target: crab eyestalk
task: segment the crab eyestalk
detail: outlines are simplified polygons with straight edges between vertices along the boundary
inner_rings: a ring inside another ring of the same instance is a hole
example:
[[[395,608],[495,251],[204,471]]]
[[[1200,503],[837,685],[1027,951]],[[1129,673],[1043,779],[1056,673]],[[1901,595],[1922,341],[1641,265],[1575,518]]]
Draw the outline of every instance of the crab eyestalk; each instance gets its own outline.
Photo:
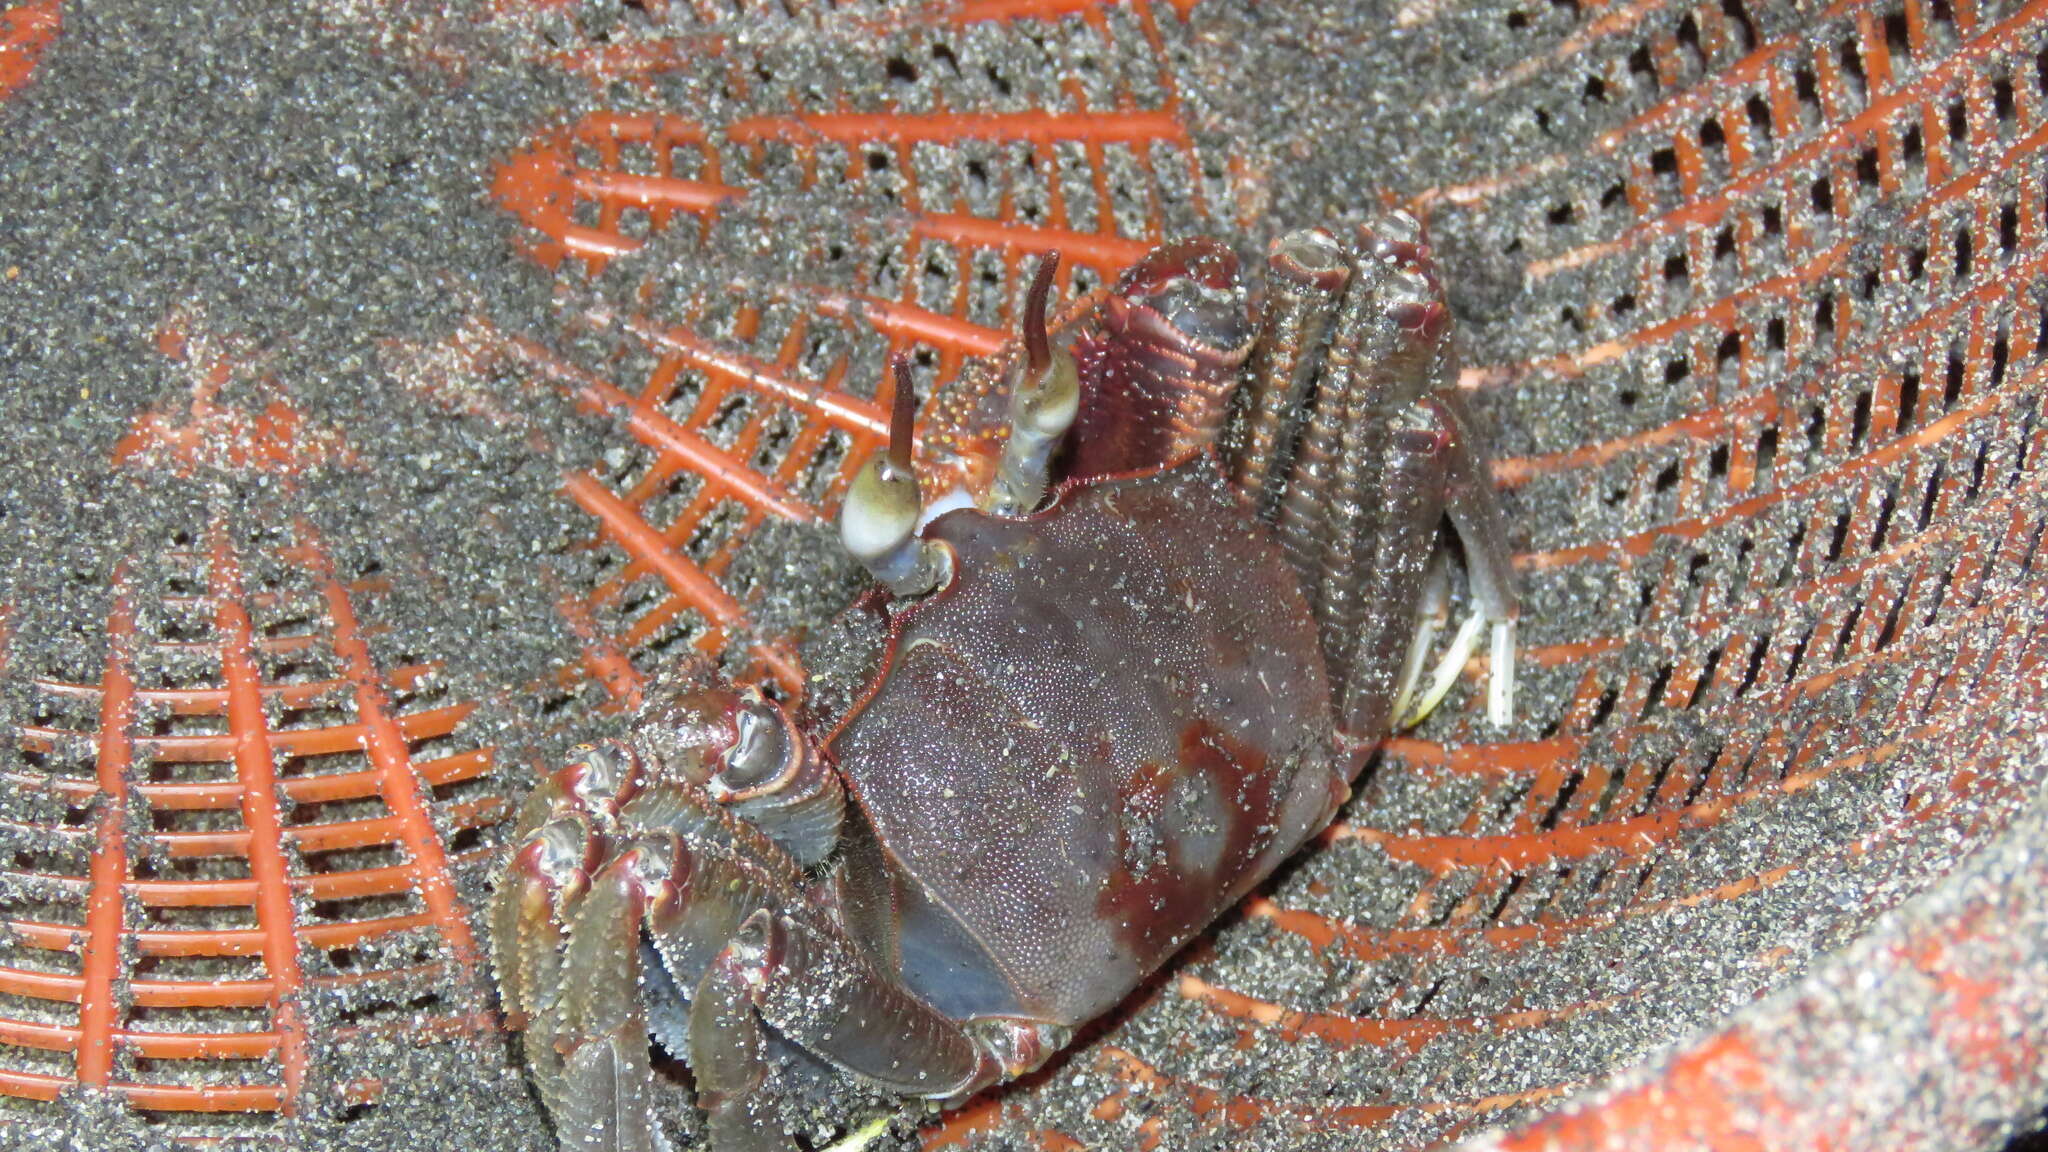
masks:
[[[898,596],[911,597],[930,591],[944,579],[948,565],[942,548],[917,537],[922,507],[911,459],[912,425],[916,405],[907,360],[898,355],[890,361],[895,384],[888,449],[864,464],[851,483],[839,517],[842,545],[878,580]]]
[[[1046,320],[1048,300],[1058,261],[1057,252],[1047,252],[1040,262],[1027,299],[1022,325],[1026,356],[1012,380],[1009,433],[985,509],[996,515],[1017,515],[1032,512],[1044,497],[1050,474],[1051,458],[1079,411],[1080,386],[1077,366],[1071,352],[1051,345]]]

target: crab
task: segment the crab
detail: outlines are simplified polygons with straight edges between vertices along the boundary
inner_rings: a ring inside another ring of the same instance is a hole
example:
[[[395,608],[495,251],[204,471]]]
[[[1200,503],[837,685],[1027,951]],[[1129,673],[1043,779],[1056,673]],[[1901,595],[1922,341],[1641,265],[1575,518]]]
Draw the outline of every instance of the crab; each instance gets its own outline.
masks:
[[[880,653],[851,705],[822,717],[705,674],[646,712],[625,738],[583,747],[529,799],[491,911],[501,999],[564,1149],[642,1152],[668,1145],[653,1116],[653,1043],[686,1062],[713,1152],[787,1149],[787,1103],[808,1082],[845,1077],[879,1094],[953,1102],[1039,1067],[1330,822],[1376,742],[1427,714],[1484,644],[1491,719],[1510,715],[1517,608],[1486,462],[1455,388],[1448,311],[1425,236],[1412,217],[1388,212],[1354,228],[1298,230],[1272,245],[1258,315],[1230,248],[1203,238],[1158,247],[1103,291],[1047,322],[1054,258],[1041,261],[1014,344],[963,387],[926,405],[925,478],[945,494],[926,507],[911,458],[912,387],[898,357],[890,442],[849,485],[840,538],[880,586],[863,605]],[[1438,655],[1460,571],[1469,616]]]

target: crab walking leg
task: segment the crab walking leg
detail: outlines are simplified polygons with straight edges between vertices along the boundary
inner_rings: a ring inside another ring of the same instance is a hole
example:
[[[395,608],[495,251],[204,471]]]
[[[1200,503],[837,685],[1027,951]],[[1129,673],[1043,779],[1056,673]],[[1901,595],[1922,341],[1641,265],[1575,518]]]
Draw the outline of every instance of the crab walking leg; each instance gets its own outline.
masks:
[[[1027,299],[1022,326],[1026,355],[1011,374],[1010,427],[985,510],[999,516],[1031,513],[1043,499],[1048,484],[1053,454],[1078,415],[1080,400],[1079,371],[1071,352],[1051,344],[1045,320],[1053,276],[1058,264],[1057,252],[1049,252],[1042,258]]]
[[[642,1152],[655,1147],[655,1129],[649,1113],[651,1082],[647,1022],[642,1000],[639,939],[640,925],[652,888],[662,884],[664,867],[655,854],[637,845],[621,855],[593,880],[590,891],[576,908],[563,961],[563,990],[550,1009],[527,1030],[527,1052],[564,1152]]]
[[[534,1081],[551,1116],[556,1108],[561,1080],[561,1057],[535,1024],[551,1016],[563,990],[561,977],[569,930],[570,909],[589,891],[589,847],[593,839],[588,822],[572,815],[535,830],[520,846],[505,882],[500,885],[493,904],[494,960],[507,1027],[520,1032]]]
[[[956,1022],[922,1003],[866,962],[848,942],[765,910],[749,917],[704,975],[695,998],[689,1028],[691,1066],[708,1123],[713,1152],[755,1152],[788,1147],[763,1137],[773,1118],[757,1115],[755,1096],[767,1077],[764,1025],[808,1051],[895,1094],[945,1099],[961,1097],[1000,1078],[1004,1065]]]
[[[763,945],[758,930],[736,935],[706,972],[694,994],[687,1030],[688,1060],[696,1085],[698,1107],[704,1112],[710,1152],[793,1152],[794,1147],[770,1116],[756,1115],[756,1094],[768,1078],[766,1037],[753,1001],[764,978]],[[744,927],[755,929],[752,919]]]
[[[578,810],[597,798],[613,795],[632,770],[630,754],[610,743],[580,747],[573,762],[543,780],[523,804],[515,834],[520,845],[492,901],[492,959],[509,1025],[517,1030],[536,1015],[555,987],[560,951],[566,941],[566,908],[582,897],[596,863],[596,828],[591,817]]]
[[[1411,714],[1410,705],[1437,635],[1448,622],[1450,599],[1448,565],[1443,550],[1432,548],[1423,579],[1423,588],[1411,641],[1393,698],[1390,717],[1397,718]]]
[[[1284,491],[1279,493],[1272,523],[1283,551],[1299,576],[1313,616],[1319,621],[1325,656],[1341,658],[1342,650],[1324,607],[1324,594],[1332,588],[1326,565],[1335,530],[1331,505],[1338,495],[1345,466],[1346,422],[1353,405],[1353,392],[1369,388],[1358,362],[1361,344],[1367,342],[1374,300],[1383,277],[1372,267],[1359,267],[1350,278],[1308,406],[1294,446]]]
[[[1415,445],[1396,446],[1445,341],[1448,315],[1433,280],[1412,267],[1393,267],[1377,252],[1387,244],[1376,231],[1360,229],[1372,271],[1360,273],[1377,281],[1372,298],[1362,301],[1344,361],[1349,378],[1334,491],[1328,504],[1320,596],[1324,621],[1333,636],[1346,639],[1361,634],[1367,614],[1383,610],[1391,594],[1403,607],[1400,637],[1389,637],[1384,647],[1390,656],[1407,631],[1405,607],[1414,601],[1408,585],[1389,587],[1374,569],[1392,551],[1403,559],[1405,576],[1419,576],[1421,558],[1408,555],[1404,542],[1435,527],[1403,518],[1421,514],[1402,505],[1412,497],[1396,488],[1413,480],[1394,474],[1396,456],[1415,454]],[[1340,642],[1332,672],[1342,684],[1353,679],[1353,653]],[[1390,676],[1376,674],[1373,686],[1383,692],[1392,687]]]
[[[589,885],[586,856],[592,833],[587,822],[571,816],[532,830],[524,837],[509,870],[507,882],[501,885],[492,904],[493,960],[508,1025],[519,1030],[541,1013],[558,984],[561,949],[566,945],[566,909],[583,895]]]
[[[1396,718],[1396,727],[1406,728],[1421,723],[1440,704],[1456,683],[1466,663],[1478,648],[1487,622],[1484,617],[1476,613],[1467,618],[1453,638],[1432,672],[1429,682],[1413,700],[1408,710]]]
[[[646,997],[665,987],[693,988],[752,914],[795,907],[803,898],[774,874],[704,845],[690,845],[671,832],[639,836],[590,882],[589,891],[573,908],[555,978],[560,989],[526,1030],[528,1060],[553,1118],[564,1152],[642,1152],[660,1145],[658,1133],[648,1118],[652,1074],[648,1056],[649,1016]],[[660,1020],[663,1045],[684,1045],[685,1027]]]
[[[1263,520],[1271,522],[1285,488],[1306,404],[1328,325],[1352,273],[1351,265],[1334,239],[1321,228],[1292,232],[1277,240],[1268,254],[1268,291],[1253,354],[1235,398],[1223,441],[1231,475]]]
[[[751,915],[765,910],[777,914],[802,907],[803,895],[766,871],[734,857],[707,850],[692,851],[690,846],[678,842],[673,849],[674,864],[667,887],[647,911],[646,930],[669,978],[683,991],[694,989],[721,952]]]
[[[1381,530],[1370,540],[1359,590],[1360,604],[1339,715],[1340,723],[1351,732],[1374,733],[1389,731],[1395,718],[1393,706],[1416,633],[1416,623],[1428,582],[1425,575],[1436,549],[1436,530],[1442,519],[1448,432],[1439,426],[1398,428],[1389,439],[1380,476]]]
[[[1472,425],[1459,394],[1446,389],[1432,392],[1423,402],[1450,433],[1446,445],[1445,508],[1464,548],[1469,583],[1477,616],[1488,624],[1489,673],[1488,718],[1495,726],[1508,724],[1513,712],[1516,636],[1519,609],[1513,582],[1508,543],[1484,450],[1471,432]]]

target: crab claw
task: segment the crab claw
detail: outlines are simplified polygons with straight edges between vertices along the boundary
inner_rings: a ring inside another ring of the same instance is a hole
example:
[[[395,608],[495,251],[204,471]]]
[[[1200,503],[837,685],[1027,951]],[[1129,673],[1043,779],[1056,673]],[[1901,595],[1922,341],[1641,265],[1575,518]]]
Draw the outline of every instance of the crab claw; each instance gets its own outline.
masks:
[[[844,793],[837,775],[813,742],[805,737],[791,714],[753,687],[700,690],[684,693],[646,712],[639,738],[642,746],[669,772],[691,787],[650,788],[635,795],[626,814],[633,826],[689,830],[721,840],[732,834],[725,822],[705,826],[692,801],[707,801],[739,818],[743,835],[763,833],[804,868],[821,862],[836,845],[844,812]]]
[[[1258,331],[1250,315],[1250,300],[1234,251],[1218,241],[1197,238],[1160,247],[1126,270],[1104,299],[1098,320],[1076,344],[1076,357],[1088,366],[1076,432],[1066,468],[1070,478],[1087,479],[1170,465],[1208,448],[1216,439]]]
[[[520,1031],[542,1010],[546,996],[559,977],[559,952],[563,939],[562,910],[582,897],[589,887],[589,871],[597,862],[596,839],[588,822],[572,815],[549,823],[529,835],[515,854],[493,909],[493,939],[498,951],[494,958],[509,1028]]]
[[[752,688],[741,692],[731,714],[734,740],[719,756],[717,769],[705,784],[710,795],[781,846],[806,868],[821,862],[837,844],[844,811],[844,795],[839,780],[812,742],[806,740],[787,711]]]
[[[640,941],[641,924],[649,906],[672,901],[671,860],[660,843],[635,843],[612,860],[590,883],[589,891],[575,907],[560,964],[559,991],[527,1032],[527,1055],[536,1075],[564,1146],[596,1152],[664,1147],[651,1117],[651,1075]]]

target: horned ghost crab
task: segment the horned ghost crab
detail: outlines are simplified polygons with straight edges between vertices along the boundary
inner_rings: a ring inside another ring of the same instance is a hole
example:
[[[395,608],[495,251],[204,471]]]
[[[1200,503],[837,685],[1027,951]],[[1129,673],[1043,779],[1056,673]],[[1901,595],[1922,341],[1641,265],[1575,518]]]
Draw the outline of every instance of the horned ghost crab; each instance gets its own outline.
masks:
[[[1510,711],[1516,608],[1485,462],[1454,390],[1447,307],[1419,226],[1391,213],[1340,237],[1322,228],[1289,234],[1272,248],[1257,318],[1230,249],[1203,239],[1162,246],[1049,327],[1050,257],[1039,266],[1016,347],[972,382],[928,406],[927,466],[959,508],[925,508],[910,457],[911,387],[899,358],[891,443],[850,485],[840,537],[881,585],[882,656],[853,706],[821,723],[745,687],[709,682],[649,711],[627,739],[586,747],[532,796],[493,908],[496,967],[504,1004],[565,1149],[648,1150],[666,1143],[651,1118],[650,1039],[687,1062],[714,1152],[789,1148],[777,1102],[806,1077],[846,1075],[887,1094],[953,1101],[1038,1067],[1331,820],[1375,741],[1429,711],[1482,643],[1490,648],[1488,711],[1501,723]],[[1470,615],[1430,668],[1452,600],[1446,521],[1461,544]]]

